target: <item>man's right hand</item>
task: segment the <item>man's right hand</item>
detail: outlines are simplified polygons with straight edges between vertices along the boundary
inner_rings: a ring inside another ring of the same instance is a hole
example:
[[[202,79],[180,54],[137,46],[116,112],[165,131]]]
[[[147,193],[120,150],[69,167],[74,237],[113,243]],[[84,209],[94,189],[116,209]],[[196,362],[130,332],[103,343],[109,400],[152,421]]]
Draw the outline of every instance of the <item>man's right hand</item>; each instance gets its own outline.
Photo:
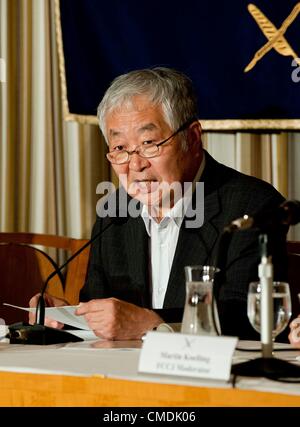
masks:
[[[288,337],[290,342],[294,347],[299,348],[300,348],[300,315],[298,315],[298,317],[293,320],[290,324],[290,333]]]
[[[46,307],[58,307],[62,306],[69,305],[69,304],[66,300],[55,297],[45,293],[44,295],[45,303]],[[45,326],[49,326],[53,328],[63,329],[64,324],[50,318],[49,317],[45,317]],[[40,292],[31,298],[29,302],[29,307],[36,307],[40,296]],[[34,324],[36,320],[36,313],[34,312],[30,312],[29,315],[29,322],[30,324]]]

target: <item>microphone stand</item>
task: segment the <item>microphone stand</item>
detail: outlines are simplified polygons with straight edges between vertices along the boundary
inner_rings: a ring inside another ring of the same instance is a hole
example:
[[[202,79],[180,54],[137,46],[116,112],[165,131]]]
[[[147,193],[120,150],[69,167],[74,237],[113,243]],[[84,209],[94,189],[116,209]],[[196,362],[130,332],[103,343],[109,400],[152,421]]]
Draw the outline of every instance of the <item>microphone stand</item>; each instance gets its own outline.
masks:
[[[259,241],[261,260],[258,269],[261,286],[261,306],[260,304],[262,357],[257,358],[249,361],[236,364],[232,366],[231,373],[236,376],[264,377],[269,379],[282,381],[286,380],[291,382],[294,381],[300,381],[300,366],[295,365],[286,361],[273,357],[273,343],[272,339],[273,319],[273,267],[271,256],[268,256],[267,246],[268,240],[267,234],[260,234]]]
[[[80,248],[63,264],[51,273],[46,280],[45,284],[43,285],[36,309],[36,321],[34,325],[29,324],[25,322],[21,322],[15,323],[9,326],[9,332],[8,336],[11,344],[34,344],[43,345],[83,341],[83,339],[64,330],[50,327],[44,325],[45,315],[45,304],[44,295],[47,287],[50,280],[64,268],[85,249],[93,242],[101,236],[114,222],[112,219],[106,226],[97,233],[87,242]]]
[[[49,281],[57,274],[62,270],[75,258],[95,240],[101,235],[103,231],[105,231],[108,226],[102,230],[95,235],[87,242],[74,253],[71,257],[67,259],[65,263],[61,265],[58,269],[54,270],[48,277],[42,289],[38,302],[36,309],[36,323],[34,324],[44,325],[45,315],[45,305],[44,294],[47,288]],[[112,223],[109,223],[109,227],[110,225]]]
[[[227,260],[228,250],[233,234],[234,228],[229,227],[225,227],[220,237],[216,258],[214,263],[217,270],[215,274],[213,285],[212,296],[212,318],[215,331],[218,336],[222,335],[222,326],[216,313],[218,313],[218,307],[219,295],[221,287],[225,280],[225,275]]]
[[[273,294],[273,269],[272,258],[268,254],[267,246],[268,242],[268,238],[266,234],[261,234],[259,237],[259,245],[261,257],[261,262],[259,265],[258,270],[261,287],[261,296],[260,311],[261,337],[262,353],[264,358],[272,358],[273,350],[272,329],[274,313],[272,292]]]

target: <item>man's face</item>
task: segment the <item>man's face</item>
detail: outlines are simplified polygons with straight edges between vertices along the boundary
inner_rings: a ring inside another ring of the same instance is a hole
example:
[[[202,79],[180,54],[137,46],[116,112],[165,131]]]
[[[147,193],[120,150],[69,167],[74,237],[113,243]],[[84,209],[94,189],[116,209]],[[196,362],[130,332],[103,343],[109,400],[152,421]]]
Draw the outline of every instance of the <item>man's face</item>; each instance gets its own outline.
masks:
[[[152,158],[144,158],[135,153],[131,155],[129,163],[119,165],[113,164],[114,169],[126,191],[133,197],[149,207],[159,206],[165,195],[165,190],[161,192],[162,184],[170,184],[177,182],[181,183],[193,180],[202,159],[201,141],[199,133],[199,140],[195,142],[197,136],[193,135],[189,138],[193,141],[186,152],[182,150],[180,140],[182,133],[177,135],[161,146],[159,156]],[[152,105],[144,96],[135,96],[132,107],[121,107],[106,116],[106,126],[109,145],[109,151],[132,150],[150,141],[156,144],[169,137],[173,132],[165,120],[160,106]]]

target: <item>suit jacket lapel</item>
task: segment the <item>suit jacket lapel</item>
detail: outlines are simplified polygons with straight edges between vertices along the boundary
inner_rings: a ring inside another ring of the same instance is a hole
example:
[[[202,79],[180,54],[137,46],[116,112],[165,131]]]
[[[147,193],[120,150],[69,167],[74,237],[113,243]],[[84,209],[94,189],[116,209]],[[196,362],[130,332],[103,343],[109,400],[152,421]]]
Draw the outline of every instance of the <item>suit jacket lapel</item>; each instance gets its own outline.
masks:
[[[214,218],[220,213],[221,209],[218,192],[218,163],[206,152],[206,165],[202,179],[204,183],[204,222],[202,226],[198,228],[187,228],[185,219],[180,230],[178,241],[171,270],[166,294],[164,302],[164,307],[180,307],[184,305],[185,293],[185,284],[184,265],[207,265],[212,264],[211,253],[217,241],[219,234],[217,228],[214,224]]]
[[[126,241],[128,260],[129,274],[132,283],[139,291],[141,300],[140,305],[145,306],[149,306],[150,296],[150,292],[148,284],[149,280],[148,275],[148,265],[149,261],[148,250],[148,237],[142,217],[138,216],[137,218],[130,218],[126,225]]]
[[[171,271],[164,303],[165,308],[178,306],[179,307],[183,305],[185,297],[185,285],[184,266],[189,265],[206,265],[211,262],[210,255],[213,247],[218,237],[218,233],[211,220],[213,216],[219,212],[219,203],[216,195],[212,195],[206,200],[205,198],[205,221],[201,228],[187,228],[184,220],[180,230],[180,231]]]

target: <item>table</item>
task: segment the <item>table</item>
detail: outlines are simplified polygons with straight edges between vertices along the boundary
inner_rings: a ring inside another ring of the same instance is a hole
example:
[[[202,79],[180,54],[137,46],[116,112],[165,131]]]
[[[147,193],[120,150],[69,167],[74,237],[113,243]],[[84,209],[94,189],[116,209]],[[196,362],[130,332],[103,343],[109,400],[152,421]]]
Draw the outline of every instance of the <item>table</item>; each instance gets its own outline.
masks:
[[[162,407],[205,406],[237,407],[270,406],[279,407],[300,406],[300,385],[278,383],[262,378],[251,379],[243,377],[238,380],[234,389],[230,383],[190,378],[158,376],[138,373],[137,368],[141,342],[93,342],[90,342],[45,347],[12,345],[0,343],[0,406],[63,406],[106,407],[131,406],[141,407],[158,406]],[[288,351],[279,353],[287,359],[295,358],[298,353]],[[248,359],[249,353],[241,353],[236,357]],[[250,357],[255,357],[252,352]]]
[[[151,406],[169,407],[196,406],[220,406],[249,407],[264,406],[281,407],[300,406],[300,396],[249,390],[214,388],[216,387],[203,387],[145,382],[96,377],[82,377],[58,375],[46,375],[22,373],[0,372],[0,406],[95,406],[121,407],[128,406],[140,406],[144,407]]]

